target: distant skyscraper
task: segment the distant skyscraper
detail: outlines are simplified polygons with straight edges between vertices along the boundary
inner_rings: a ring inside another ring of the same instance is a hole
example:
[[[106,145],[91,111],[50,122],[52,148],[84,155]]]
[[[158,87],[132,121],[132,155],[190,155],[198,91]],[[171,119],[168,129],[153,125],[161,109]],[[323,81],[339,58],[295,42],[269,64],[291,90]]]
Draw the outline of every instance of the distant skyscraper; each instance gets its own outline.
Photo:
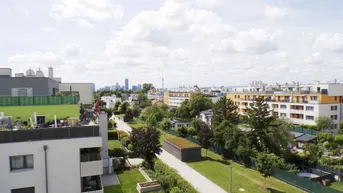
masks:
[[[129,79],[126,78],[125,81],[125,90],[129,90]]]
[[[137,91],[138,89],[139,88],[135,85],[133,85],[132,88],[133,91]]]
[[[140,84],[137,85],[137,89],[138,91],[142,90],[142,85]]]
[[[95,84],[93,84],[93,86],[92,91],[95,92],[96,91]]]

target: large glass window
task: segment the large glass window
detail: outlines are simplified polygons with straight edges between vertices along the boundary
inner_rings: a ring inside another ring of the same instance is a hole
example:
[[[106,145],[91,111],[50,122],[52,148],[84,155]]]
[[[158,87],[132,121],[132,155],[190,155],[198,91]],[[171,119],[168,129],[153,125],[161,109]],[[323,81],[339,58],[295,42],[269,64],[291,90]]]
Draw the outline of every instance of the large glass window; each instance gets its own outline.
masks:
[[[10,166],[11,170],[15,170],[28,168],[32,168],[34,167],[33,164],[34,164],[33,160],[33,156],[32,154],[30,155],[13,156],[10,157]]]
[[[11,193],[35,193],[35,188],[33,187],[26,187],[28,188],[13,189],[12,188]]]

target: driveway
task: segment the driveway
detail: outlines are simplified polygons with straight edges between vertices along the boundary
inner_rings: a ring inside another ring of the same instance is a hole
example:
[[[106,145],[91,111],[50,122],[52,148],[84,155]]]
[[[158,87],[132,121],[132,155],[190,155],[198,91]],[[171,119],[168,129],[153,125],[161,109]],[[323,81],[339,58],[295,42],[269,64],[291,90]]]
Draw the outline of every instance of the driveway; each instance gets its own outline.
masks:
[[[179,160],[164,150],[163,150],[160,155],[157,155],[157,157],[170,167],[175,169],[180,175],[183,178],[195,187],[199,192],[204,193],[227,193],[224,190],[209,180],[193,169],[185,163]],[[116,120],[118,130],[123,130],[127,132],[129,132],[132,130],[127,124],[115,117],[115,122]]]

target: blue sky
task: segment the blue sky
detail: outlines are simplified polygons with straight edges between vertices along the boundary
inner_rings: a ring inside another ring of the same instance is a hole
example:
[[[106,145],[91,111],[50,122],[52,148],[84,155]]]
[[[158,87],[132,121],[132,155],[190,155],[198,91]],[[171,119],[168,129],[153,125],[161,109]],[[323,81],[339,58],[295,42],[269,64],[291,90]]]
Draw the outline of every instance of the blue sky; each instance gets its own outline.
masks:
[[[183,85],[218,86],[243,85],[257,79],[268,83],[298,81],[306,83],[316,80],[329,81],[335,78],[341,81],[343,42],[343,10],[343,1],[335,0],[267,0],[144,0],[35,0],[31,1],[14,0],[0,2],[0,58],[1,66],[12,68],[14,72],[22,72],[29,68],[37,69],[40,67],[46,74],[48,66],[54,66],[56,76],[62,77],[64,81],[93,82],[98,86],[113,85],[117,82],[123,84],[126,77],[134,84],[150,82],[160,86],[162,71],[165,77],[165,86],[172,87]]]

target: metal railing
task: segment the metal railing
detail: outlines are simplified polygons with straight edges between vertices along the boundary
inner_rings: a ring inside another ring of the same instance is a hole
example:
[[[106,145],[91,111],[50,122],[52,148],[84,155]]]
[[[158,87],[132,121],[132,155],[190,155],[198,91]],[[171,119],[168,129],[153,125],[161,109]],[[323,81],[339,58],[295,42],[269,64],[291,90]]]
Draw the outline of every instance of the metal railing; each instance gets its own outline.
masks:
[[[101,160],[100,152],[96,153],[92,153],[82,154],[80,156],[80,161],[83,162],[97,161]]]

